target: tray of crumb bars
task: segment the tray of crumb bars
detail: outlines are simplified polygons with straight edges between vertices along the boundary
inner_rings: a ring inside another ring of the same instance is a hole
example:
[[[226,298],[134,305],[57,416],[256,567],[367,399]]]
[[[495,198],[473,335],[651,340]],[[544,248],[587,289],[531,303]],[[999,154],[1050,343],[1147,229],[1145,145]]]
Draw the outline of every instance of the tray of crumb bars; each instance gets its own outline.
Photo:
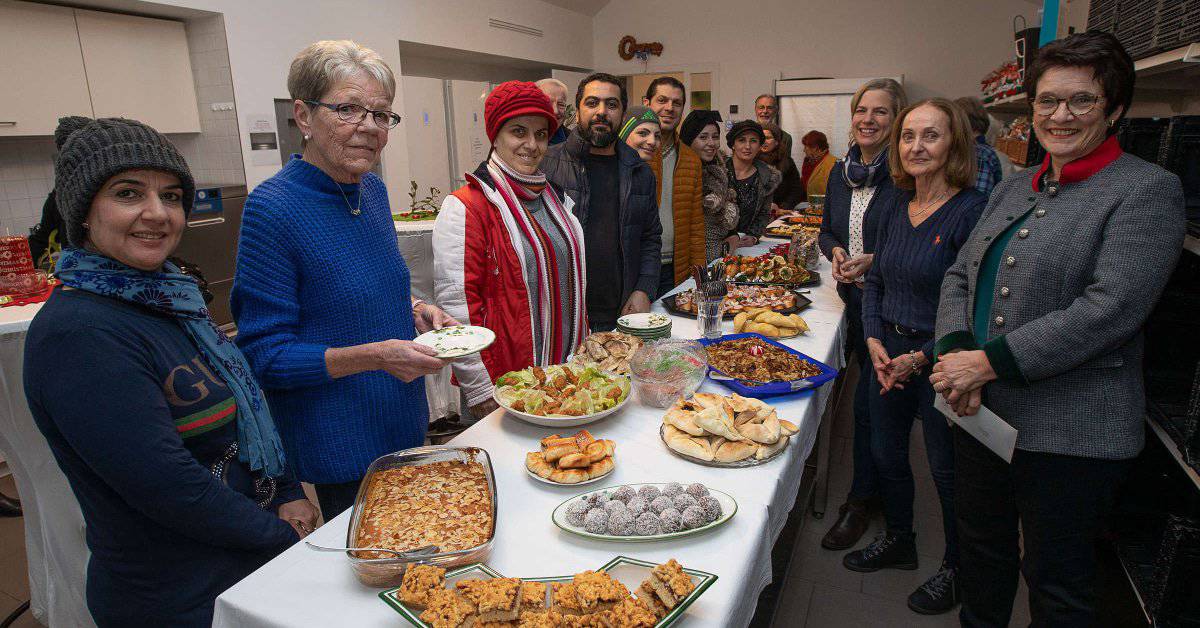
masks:
[[[449,571],[437,566],[421,565],[409,568],[400,586],[379,593],[380,599],[413,625],[422,628],[464,628],[468,626],[493,625],[543,627],[576,626],[665,627],[674,624],[695,600],[717,580],[717,575],[681,566],[674,558],[660,564],[619,555],[595,571],[590,570],[567,576],[528,578],[507,578],[485,564],[478,563]]]

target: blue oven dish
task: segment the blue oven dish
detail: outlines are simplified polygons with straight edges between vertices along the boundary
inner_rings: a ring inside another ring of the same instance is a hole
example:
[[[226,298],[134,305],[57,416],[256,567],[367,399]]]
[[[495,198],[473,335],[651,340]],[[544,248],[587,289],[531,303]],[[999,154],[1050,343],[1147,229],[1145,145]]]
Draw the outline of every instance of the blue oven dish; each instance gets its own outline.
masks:
[[[697,341],[706,346],[728,341],[749,338],[755,338],[794,355],[817,366],[822,373],[811,377],[785,382],[775,382],[759,386],[749,386],[735,380],[712,380],[745,397],[760,398],[814,390],[837,376],[837,370],[809,356],[776,341],[756,333],[741,333],[722,336],[717,339],[706,339],[702,338]],[[710,371],[723,372],[709,365]]]

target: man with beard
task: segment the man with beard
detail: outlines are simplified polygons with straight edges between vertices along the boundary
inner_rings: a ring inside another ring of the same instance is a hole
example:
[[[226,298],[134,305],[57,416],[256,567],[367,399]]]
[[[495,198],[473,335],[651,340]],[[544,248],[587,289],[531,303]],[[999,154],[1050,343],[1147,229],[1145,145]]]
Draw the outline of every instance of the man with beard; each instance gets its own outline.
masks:
[[[688,277],[692,265],[705,265],[705,227],[702,203],[702,164],[698,155],[687,145],[680,142],[676,131],[682,118],[686,101],[685,86],[678,80],[669,76],[655,78],[648,87],[642,102],[659,117],[662,135],[659,151],[649,163],[657,178],[659,218],[663,228],[661,260],[662,264],[657,296],[661,296]]]
[[[758,96],[755,101],[755,116],[760,125],[767,122],[778,124],[778,102],[776,96],[767,92]],[[791,157],[791,151],[793,144],[793,139],[791,135],[785,131],[781,131],[781,137],[776,139],[783,145],[785,154]]]
[[[650,311],[650,296],[657,291],[661,262],[661,227],[655,193],[656,180],[650,168],[633,149],[618,140],[618,132],[627,102],[626,88],[614,75],[595,72],[579,84],[576,96],[577,127],[564,142],[549,148],[541,166],[547,179],[575,201],[573,210],[584,229],[587,282],[586,298],[589,323],[593,331],[611,331],[622,314]]]

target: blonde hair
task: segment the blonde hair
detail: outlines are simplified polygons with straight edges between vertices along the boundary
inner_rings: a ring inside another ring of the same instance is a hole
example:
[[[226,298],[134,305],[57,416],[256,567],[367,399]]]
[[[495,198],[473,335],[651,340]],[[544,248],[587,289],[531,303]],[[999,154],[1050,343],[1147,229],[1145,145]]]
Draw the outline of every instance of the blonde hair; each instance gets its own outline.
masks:
[[[392,101],[395,97],[396,85],[394,74],[378,53],[351,40],[322,40],[311,44],[298,53],[291,63],[286,84],[293,100],[320,100],[336,83],[360,72],[366,73],[381,84]]]
[[[949,120],[950,149],[944,169],[946,180],[951,187],[962,189],[975,186],[976,170],[976,159],[973,135],[966,115],[961,108],[946,98],[936,97],[920,101],[903,109],[893,123],[889,137],[889,163],[891,175],[896,186],[910,191],[915,188],[915,179],[906,172],[900,159],[899,144],[904,120],[913,111],[923,106],[933,107],[944,113]]]
[[[889,78],[877,78],[864,83],[853,95],[850,104],[850,112],[852,117],[864,94],[869,91],[878,90],[884,92],[890,96],[893,118],[901,110],[907,106],[907,96],[903,86],[893,79]],[[852,127],[849,132],[850,145],[854,145],[854,132]]]

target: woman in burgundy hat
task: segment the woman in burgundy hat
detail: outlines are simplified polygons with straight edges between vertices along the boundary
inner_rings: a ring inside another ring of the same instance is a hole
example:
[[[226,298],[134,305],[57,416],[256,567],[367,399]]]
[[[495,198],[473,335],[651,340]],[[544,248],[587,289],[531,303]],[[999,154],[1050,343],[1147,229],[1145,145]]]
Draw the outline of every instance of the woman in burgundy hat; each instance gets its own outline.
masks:
[[[532,83],[512,81],[499,85],[486,99],[484,115],[487,135],[493,146],[488,158],[472,173],[466,174],[467,184],[445,198],[433,232],[436,302],[456,319],[495,330],[497,341],[482,353],[453,362],[455,376],[471,414],[478,420],[498,407],[492,399],[493,383],[501,374],[533,365],[562,364],[587,334],[585,259],[582,227],[571,211],[573,201],[549,184],[539,166],[558,124],[549,98]]]

